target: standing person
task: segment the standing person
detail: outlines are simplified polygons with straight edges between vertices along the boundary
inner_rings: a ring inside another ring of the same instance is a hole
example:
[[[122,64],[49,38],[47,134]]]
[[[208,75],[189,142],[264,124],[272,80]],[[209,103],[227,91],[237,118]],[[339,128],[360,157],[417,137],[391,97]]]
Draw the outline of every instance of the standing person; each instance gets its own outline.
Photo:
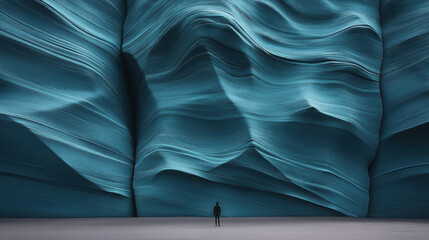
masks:
[[[213,214],[215,218],[215,224],[216,226],[220,226],[220,219],[221,211],[221,207],[220,207],[218,202],[216,202],[216,206],[215,204],[213,211]]]

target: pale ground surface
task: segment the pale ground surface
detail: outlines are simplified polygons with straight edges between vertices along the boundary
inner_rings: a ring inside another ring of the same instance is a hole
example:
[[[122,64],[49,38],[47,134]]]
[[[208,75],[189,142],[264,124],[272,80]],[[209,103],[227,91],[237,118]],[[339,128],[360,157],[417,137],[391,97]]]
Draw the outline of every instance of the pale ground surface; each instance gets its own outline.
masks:
[[[424,220],[404,219],[361,219],[340,217],[336,218],[303,218],[267,218],[221,218],[222,227],[215,227],[213,218],[178,217],[176,218],[112,218],[72,219],[14,219],[0,218],[0,240],[27,240],[36,239],[51,240],[86,239],[84,240],[100,239],[104,240],[115,239],[127,240],[132,239],[240,239],[256,239],[260,240],[279,239],[293,239],[297,240],[308,239],[329,240],[342,239],[351,240],[384,239],[388,240],[403,239],[410,240],[429,239],[429,219]]]

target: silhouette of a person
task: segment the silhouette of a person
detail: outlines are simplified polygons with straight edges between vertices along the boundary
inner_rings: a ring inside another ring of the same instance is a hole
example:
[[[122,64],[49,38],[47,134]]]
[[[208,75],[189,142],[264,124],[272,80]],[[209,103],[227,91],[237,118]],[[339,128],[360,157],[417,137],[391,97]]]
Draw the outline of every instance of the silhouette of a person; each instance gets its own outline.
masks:
[[[220,207],[218,202],[216,202],[216,206],[215,204],[213,211],[213,214],[215,218],[215,224],[216,226],[220,226],[220,221],[221,211],[221,207]]]

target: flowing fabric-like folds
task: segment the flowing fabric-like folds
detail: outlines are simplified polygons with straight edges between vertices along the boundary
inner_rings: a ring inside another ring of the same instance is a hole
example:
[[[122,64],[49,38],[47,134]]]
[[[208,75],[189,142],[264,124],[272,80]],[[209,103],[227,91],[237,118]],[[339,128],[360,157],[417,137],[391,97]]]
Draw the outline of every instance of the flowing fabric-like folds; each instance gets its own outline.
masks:
[[[210,216],[214,202],[221,201],[225,214],[231,216],[330,215],[367,216],[369,192],[368,167],[376,153],[382,108],[378,82],[382,55],[382,48],[378,1],[231,1],[129,1],[127,17],[124,25],[123,50],[127,66],[135,66],[128,70],[135,90],[137,139],[134,187],[138,216],[198,215]]]
[[[129,101],[123,76],[121,57],[122,26],[125,16],[126,3],[118,0],[88,1],[58,1],[54,0],[32,1],[0,0],[0,209],[0,217],[76,217],[99,216],[133,216],[135,212],[131,185],[134,160],[133,139],[129,129],[130,115]]]
[[[429,86],[429,2],[416,0],[104,0],[0,0],[0,217],[211,216],[215,202],[220,202],[223,216],[288,216],[429,217]]]
[[[420,1],[382,0],[380,10],[383,35],[384,53],[381,75],[381,89],[383,104],[383,113],[379,152],[370,170],[371,184],[369,216],[374,217],[400,217],[413,218],[418,217],[429,218],[429,111],[429,1]]]

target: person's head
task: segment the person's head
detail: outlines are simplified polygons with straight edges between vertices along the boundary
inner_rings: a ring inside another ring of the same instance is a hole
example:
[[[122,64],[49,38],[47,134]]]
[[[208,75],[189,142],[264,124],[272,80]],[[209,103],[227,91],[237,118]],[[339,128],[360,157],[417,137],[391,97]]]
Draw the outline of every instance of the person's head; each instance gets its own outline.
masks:
[[[220,205],[218,204],[220,203],[216,202],[216,206]]]

